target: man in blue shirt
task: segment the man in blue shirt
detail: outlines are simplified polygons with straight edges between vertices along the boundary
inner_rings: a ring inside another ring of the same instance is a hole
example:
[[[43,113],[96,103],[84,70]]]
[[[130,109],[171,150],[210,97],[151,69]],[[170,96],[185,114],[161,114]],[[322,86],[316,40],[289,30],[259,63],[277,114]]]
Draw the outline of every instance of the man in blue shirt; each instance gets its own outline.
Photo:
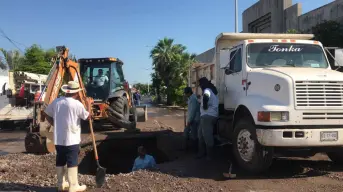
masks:
[[[193,94],[191,87],[187,87],[183,90],[185,95],[188,99],[188,109],[187,120],[187,124],[184,130],[185,144],[185,150],[188,150],[188,141],[191,140],[192,144],[195,146],[197,146],[199,119],[200,121],[200,104],[196,95],[197,94]]]
[[[141,97],[140,92],[138,89],[134,94],[135,105],[138,106],[140,106]]]
[[[155,168],[156,164],[154,157],[151,156],[146,154],[146,149],[142,146],[141,145],[138,149],[138,155],[139,155],[135,160],[132,170],[133,171],[139,170],[140,169],[148,169]]]

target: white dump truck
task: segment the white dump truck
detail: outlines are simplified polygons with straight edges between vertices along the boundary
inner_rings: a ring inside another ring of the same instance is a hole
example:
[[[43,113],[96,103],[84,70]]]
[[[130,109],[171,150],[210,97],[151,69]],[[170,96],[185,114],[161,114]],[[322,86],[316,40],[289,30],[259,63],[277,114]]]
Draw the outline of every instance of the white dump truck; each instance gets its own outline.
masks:
[[[46,85],[43,84],[47,77],[46,75],[36,74],[24,72],[7,72],[1,77],[3,81],[2,94],[0,98],[1,102],[0,109],[0,129],[14,129],[17,127],[24,129],[26,129],[32,121],[33,109],[30,99],[26,97],[22,98],[18,97],[20,86],[24,86],[25,89],[27,89],[30,95],[35,95],[36,91],[42,91]],[[26,103],[26,105],[23,104]]]
[[[333,162],[343,162],[343,73],[338,72],[331,69],[323,47],[321,43],[313,40],[313,34],[269,34],[247,33],[222,33],[216,38],[215,45],[216,85],[218,90],[219,104],[219,117],[214,135],[218,142],[231,142],[235,159],[241,167],[251,172],[257,173],[267,170],[270,166],[277,152],[291,152],[282,154],[298,156],[297,152],[308,157],[324,151]]]

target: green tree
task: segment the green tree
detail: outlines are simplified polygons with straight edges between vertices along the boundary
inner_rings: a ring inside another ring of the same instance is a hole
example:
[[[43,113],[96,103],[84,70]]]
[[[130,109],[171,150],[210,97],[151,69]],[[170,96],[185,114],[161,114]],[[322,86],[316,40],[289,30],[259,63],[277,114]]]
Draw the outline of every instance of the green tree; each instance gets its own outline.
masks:
[[[12,70],[14,69],[23,62],[23,58],[18,50],[11,50],[9,51],[2,48],[0,48],[0,52],[2,53],[3,57],[0,57],[0,69],[4,69],[3,70],[7,69]]]
[[[157,72],[156,71],[151,74],[152,82],[152,89],[156,90],[157,102],[160,103],[161,101],[161,92],[162,80]]]
[[[46,51],[39,46],[35,44],[25,50],[24,59],[22,63],[20,64],[16,70],[34,73],[43,74],[48,74],[51,68],[51,63],[50,65],[51,60],[55,55],[56,57],[56,53],[54,49],[50,49],[46,50]]]
[[[312,28],[312,33],[314,34],[315,38],[315,40],[320,41],[324,46],[329,47],[343,47],[343,25],[338,22],[334,21],[324,21],[324,22],[317,25]]]
[[[132,86],[134,87],[139,90],[140,90],[140,93],[143,94],[147,94],[148,92],[148,84],[137,83]],[[150,90],[149,91],[150,93]]]
[[[45,56],[45,61],[50,62],[51,60],[51,58],[55,57],[57,54],[55,49],[51,48],[47,50],[46,49]]]
[[[286,33],[291,34],[298,34],[299,32],[295,29],[288,29],[286,32]]]
[[[173,102],[178,104],[182,103],[184,99],[183,98],[183,90],[187,85],[188,71],[191,64],[195,62],[195,54],[190,54],[186,52],[183,53],[175,56],[174,61],[173,59],[174,70],[172,74],[171,73],[171,77],[173,80],[171,83],[171,87],[173,87],[173,90],[171,94]]]
[[[289,29],[285,32],[287,33],[294,34],[299,34],[298,30],[294,29]]]
[[[174,44],[174,39],[165,38],[158,41],[155,47],[151,51],[150,56],[152,59],[152,64],[155,71],[152,77],[154,86],[159,86],[159,90],[163,83],[167,88],[166,92],[167,96],[167,104],[170,105],[176,102],[178,102],[180,97],[182,97],[182,92],[176,91],[181,87],[185,87],[187,80],[187,72],[191,63],[194,61],[195,56],[193,53],[192,55],[186,52],[186,47],[180,44]],[[162,82],[158,82],[159,79]],[[157,89],[158,94],[159,96],[159,92]]]

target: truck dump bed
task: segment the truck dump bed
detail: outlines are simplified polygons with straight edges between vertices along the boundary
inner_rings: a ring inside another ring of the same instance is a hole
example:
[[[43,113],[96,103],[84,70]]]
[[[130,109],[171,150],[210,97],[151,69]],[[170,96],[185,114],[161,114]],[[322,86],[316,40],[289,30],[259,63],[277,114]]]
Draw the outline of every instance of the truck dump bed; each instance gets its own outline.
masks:
[[[32,119],[33,109],[33,107],[28,108],[24,107],[18,107],[12,106],[7,96],[3,95],[1,97],[0,95],[0,100],[1,104],[0,105],[0,121],[20,121],[30,119]]]
[[[0,121],[9,121],[7,120],[18,121],[23,120],[32,119],[33,109],[32,107],[27,109],[26,107],[12,107],[11,104],[7,104],[6,106],[1,109],[0,110]]]

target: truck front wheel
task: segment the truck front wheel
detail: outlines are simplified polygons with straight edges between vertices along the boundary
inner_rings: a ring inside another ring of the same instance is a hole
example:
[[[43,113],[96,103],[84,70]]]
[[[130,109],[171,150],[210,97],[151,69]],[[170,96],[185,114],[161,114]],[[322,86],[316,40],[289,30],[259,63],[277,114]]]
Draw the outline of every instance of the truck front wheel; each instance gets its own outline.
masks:
[[[255,127],[251,120],[247,119],[242,119],[237,122],[234,129],[233,146],[233,152],[236,160],[240,167],[252,173],[260,173],[265,171],[269,168],[272,163],[273,157],[273,148],[268,147],[264,147],[260,145],[257,139]]]

